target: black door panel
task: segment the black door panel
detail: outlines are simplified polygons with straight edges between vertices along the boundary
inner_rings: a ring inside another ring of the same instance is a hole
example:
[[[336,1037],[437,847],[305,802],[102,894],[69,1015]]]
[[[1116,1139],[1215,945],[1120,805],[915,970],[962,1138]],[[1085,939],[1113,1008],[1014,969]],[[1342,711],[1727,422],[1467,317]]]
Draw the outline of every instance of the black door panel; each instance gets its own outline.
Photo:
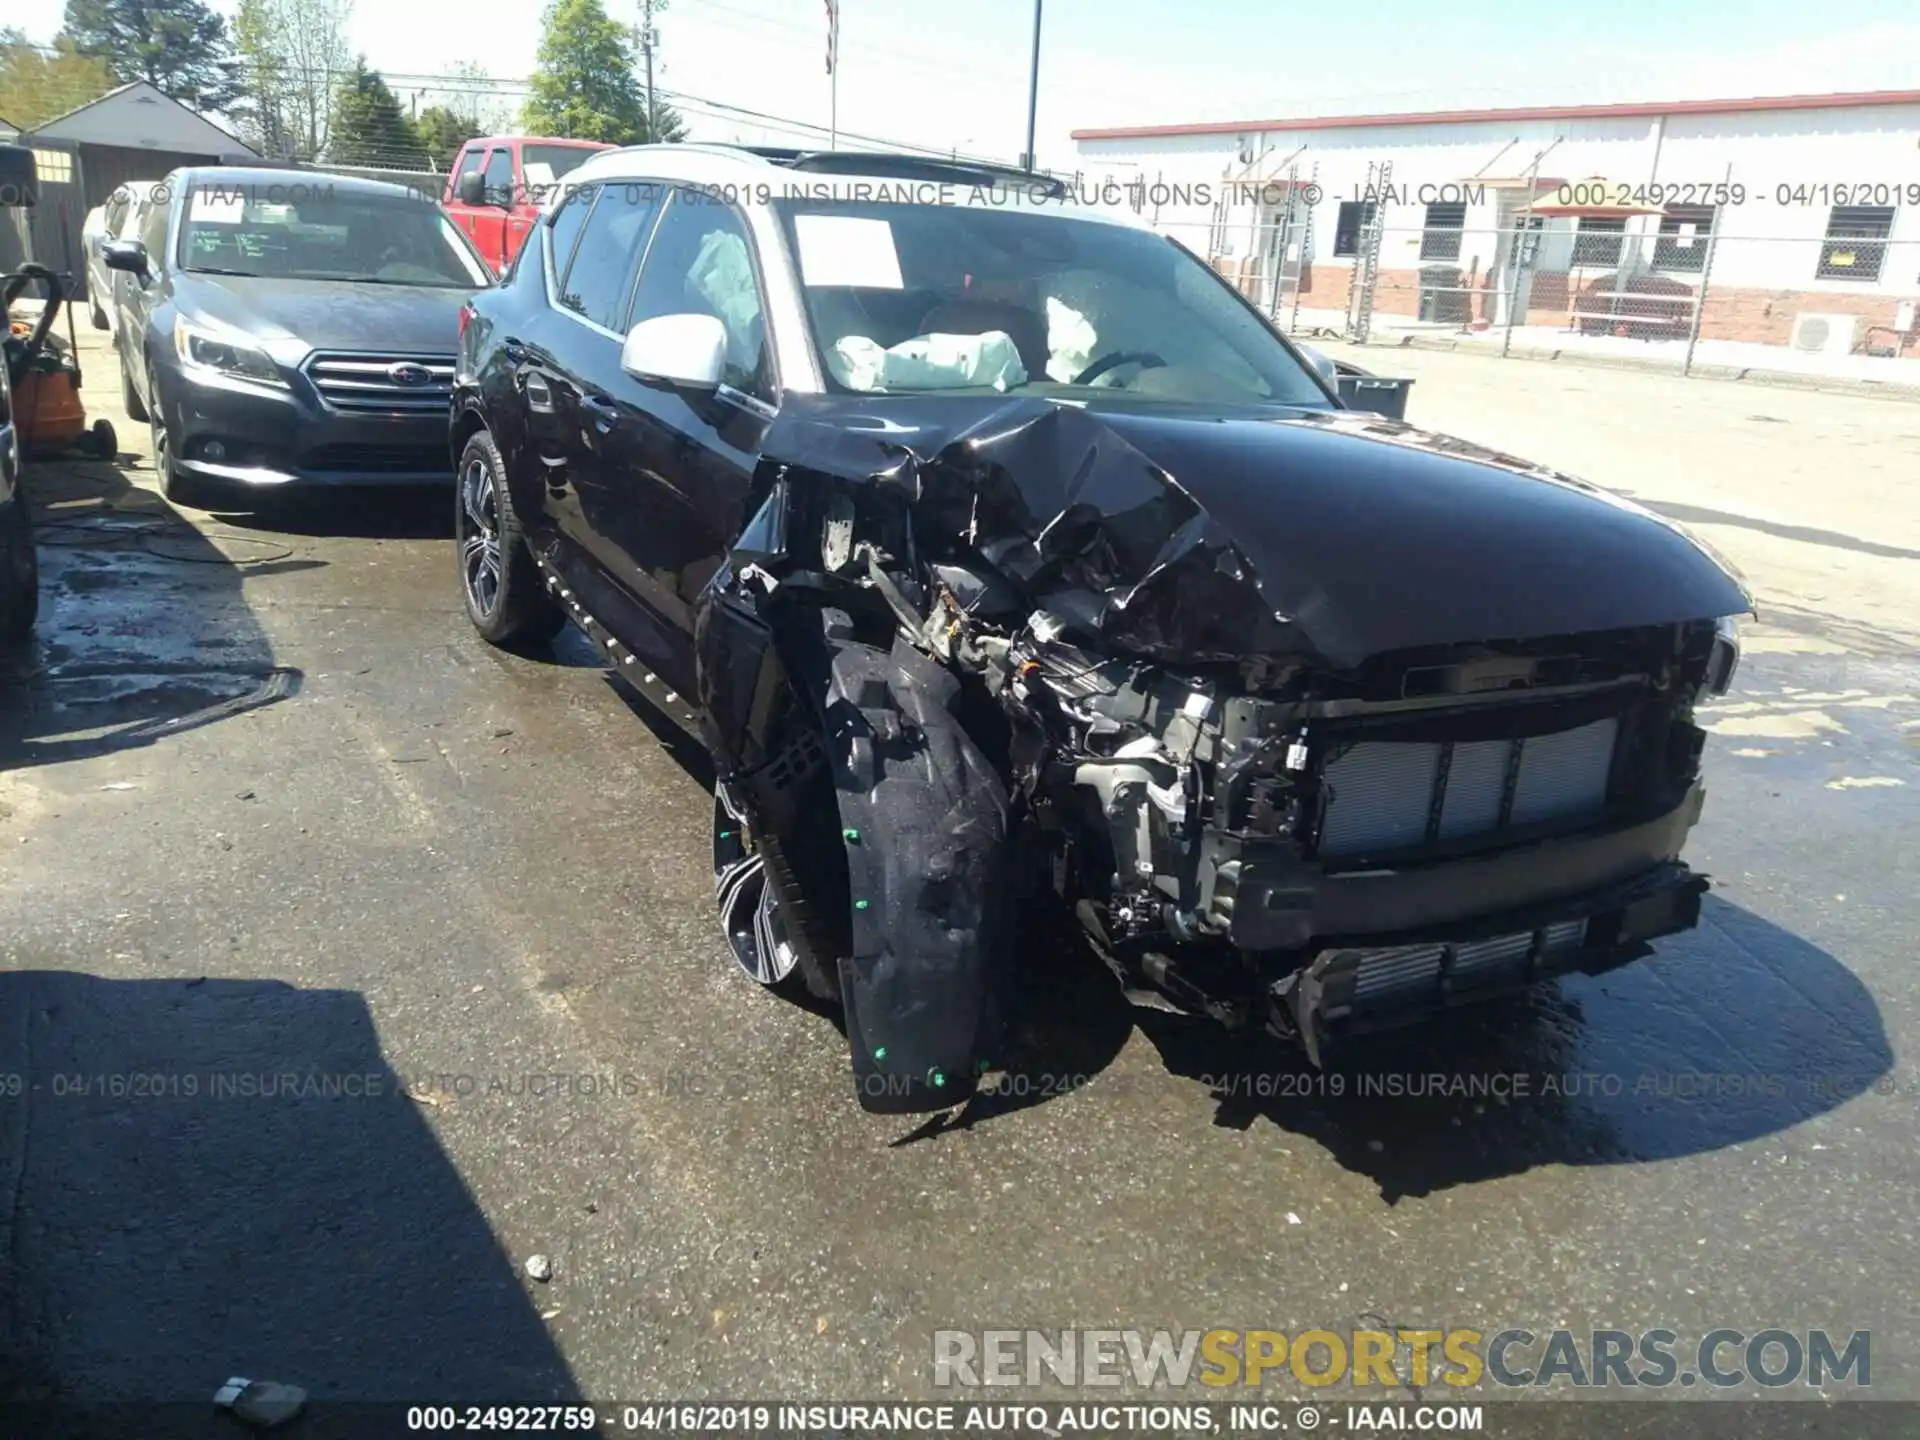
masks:
[[[621,405],[611,445],[622,458],[608,482],[621,490],[608,501],[617,518],[618,544],[659,608],[690,634],[696,599],[744,523],[746,498],[768,421],[725,395],[643,383],[619,370],[617,354],[603,389]],[[728,384],[773,393],[749,234],[737,213],[709,197],[676,192],[656,225],[627,317],[633,323],[670,314],[699,313],[717,317],[728,330]]]

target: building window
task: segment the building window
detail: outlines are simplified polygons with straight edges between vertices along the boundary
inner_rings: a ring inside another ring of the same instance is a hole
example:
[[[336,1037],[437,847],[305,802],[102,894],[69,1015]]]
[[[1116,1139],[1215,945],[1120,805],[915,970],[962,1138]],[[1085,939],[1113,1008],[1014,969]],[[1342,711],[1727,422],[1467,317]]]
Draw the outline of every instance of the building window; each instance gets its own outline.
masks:
[[[1348,201],[1339,203],[1332,252],[1334,256],[1355,256],[1359,253],[1362,231],[1373,224],[1376,207],[1375,201]]]
[[[1419,254],[1421,260],[1457,260],[1460,254],[1467,207],[1462,201],[1427,204]]]
[[[1671,205],[1660,221],[1654,251],[1653,268],[1660,271],[1698,273],[1703,270],[1706,252],[1716,214],[1716,207],[1709,205]]]
[[[1580,217],[1577,222],[1571,262],[1575,266],[1618,267],[1622,255],[1626,220],[1622,218]]]
[[[1834,206],[1831,212],[1816,271],[1816,278],[1874,283],[1879,279],[1894,215],[1893,207],[1865,206]]]
[[[32,152],[35,161],[38,181],[43,184],[65,184],[73,182],[72,157],[68,152],[51,149],[34,148]]]

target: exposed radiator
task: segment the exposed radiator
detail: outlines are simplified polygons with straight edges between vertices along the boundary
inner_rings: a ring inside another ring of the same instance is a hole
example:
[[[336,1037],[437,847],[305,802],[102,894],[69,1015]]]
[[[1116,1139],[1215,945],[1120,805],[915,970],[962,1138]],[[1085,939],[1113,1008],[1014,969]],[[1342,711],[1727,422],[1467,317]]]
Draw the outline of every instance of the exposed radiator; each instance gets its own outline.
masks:
[[[1324,766],[1322,780],[1328,797],[1318,853],[1329,860],[1416,847],[1430,840],[1451,840],[1559,820],[1573,828],[1598,814],[1604,808],[1619,722],[1610,717],[1569,730],[1520,740],[1459,741],[1454,744],[1362,741],[1351,746]]]
[[[1408,1001],[1437,999],[1443,972],[1452,990],[1512,984],[1526,978],[1530,958],[1536,953],[1543,958],[1579,949],[1585,943],[1588,922],[1582,919],[1555,924],[1537,932],[1522,932],[1481,941],[1454,945],[1432,944],[1390,948],[1365,953],[1360,959],[1354,980],[1353,1003],[1356,1009],[1378,1008]]]

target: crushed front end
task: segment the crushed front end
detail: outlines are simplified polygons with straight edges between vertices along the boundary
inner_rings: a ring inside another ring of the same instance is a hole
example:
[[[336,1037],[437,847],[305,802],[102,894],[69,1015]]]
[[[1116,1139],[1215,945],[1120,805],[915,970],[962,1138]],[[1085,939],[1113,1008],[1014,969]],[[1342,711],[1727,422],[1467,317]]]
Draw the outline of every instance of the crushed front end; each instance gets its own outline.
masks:
[[[1233,1025],[1256,1023],[1299,1039],[1316,1061],[1336,1036],[1391,1026],[1571,969],[1602,970],[1645,954],[1647,940],[1694,925],[1705,883],[1678,859],[1703,802],[1693,701],[1727,667],[1724,632],[1708,622],[1506,645],[1464,645],[1381,657],[1352,672],[1258,665],[1201,675],[1100,657],[1076,645],[1029,635],[1016,648],[1011,703],[1039,719],[1052,739],[1037,810],[1075,857],[1076,908],[1103,955],[1127,983]]]
[[[744,797],[811,988],[842,1003],[863,1104],[924,1109],[961,1098],[991,1054],[1011,955],[1010,894],[1056,891],[1134,998],[1296,1037],[1317,1062],[1337,1036],[1391,1025],[1573,968],[1599,970],[1642,954],[1649,939],[1694,925],[1705,884],[1678,857],[1702,804],[1696,699],[1725,688],[1738,655],[1728,619],[1752,604],[1740,584],[1684,532],[1589,486],[1377,419],[1325,414],[1239,420],[1103,414],[1028,399],[856,400],[791,401],[768,439],[756,511],[704,599],[699,626],[702,719],[727,792]]]

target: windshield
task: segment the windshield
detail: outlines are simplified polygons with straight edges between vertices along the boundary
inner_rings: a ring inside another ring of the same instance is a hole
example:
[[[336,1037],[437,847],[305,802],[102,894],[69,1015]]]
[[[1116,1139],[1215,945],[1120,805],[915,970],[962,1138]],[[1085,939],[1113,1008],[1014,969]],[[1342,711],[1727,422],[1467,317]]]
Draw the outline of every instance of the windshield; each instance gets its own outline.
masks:
[[[1108,396],[1217,404],[1265,403],[1331,408],[1324,391],[1270,330],[1203,264],[1165,238],[1141,230],[1031,210],[792,198],[775,201],[803,282],[810,323],[833,389],[866,393],[970,393],[986,389],[1087,399]]]
[[[318,176],[312,184],[252,185],[245,182],[198,186],[188,197],[178,259],[185,270],[204,273],[471,289],[487,284],[485,272],[455,228],[433,204],[410,196],[391,196],[337,186]]]
[[[542,203],[549,187],[565,177],[599,151],[591,148],[548,144],[527,144],[522,147],[522,172],[532,203]]]

